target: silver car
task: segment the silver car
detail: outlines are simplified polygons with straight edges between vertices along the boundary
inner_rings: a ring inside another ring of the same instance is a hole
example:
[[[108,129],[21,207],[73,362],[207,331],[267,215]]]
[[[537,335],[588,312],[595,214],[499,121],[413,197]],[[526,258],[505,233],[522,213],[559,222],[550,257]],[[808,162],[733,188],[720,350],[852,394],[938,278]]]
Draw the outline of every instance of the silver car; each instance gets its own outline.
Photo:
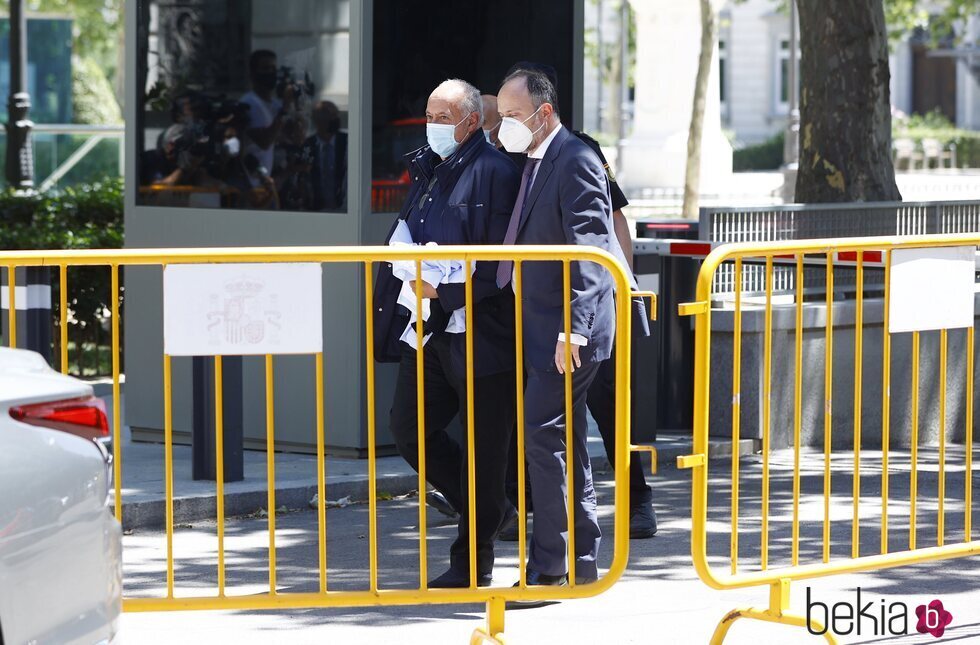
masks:
[[[111,487],[111,458],[101,442],[108,439],[108,424],[103,402],[92,396],[92,387],[51,370],[42,357],[30,352],[0,348],[0,645],[45,644],[100,644],[116,642],[121,608],[121,528],[108,509]]]

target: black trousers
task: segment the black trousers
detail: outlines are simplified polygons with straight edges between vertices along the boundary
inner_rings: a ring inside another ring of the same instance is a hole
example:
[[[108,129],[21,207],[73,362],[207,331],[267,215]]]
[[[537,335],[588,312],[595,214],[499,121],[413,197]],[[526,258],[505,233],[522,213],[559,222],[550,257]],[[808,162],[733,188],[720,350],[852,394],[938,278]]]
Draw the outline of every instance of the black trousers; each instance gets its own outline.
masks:
[[[616,364],[614,347],[612,357],[601,363],[597,373],[588,390],[587,397],[588,410],[596,421],[610,465],[615,468],[615,416]],[[646,481],[643,463],[639,456],[631,453],[629,478],[631,504],[650,503],[652,499],[652,490]],[[508,457],[507,488],[508,500],[516,507],[518,502],[517,465],[517,438],[515,430],[511,440],[511,449]],[[630,406],[631,420],[636,418],[635,406],[642,403],[631,397]],[[531,495],[527,494],[526,498],[528,502],[528,510],[531,510]],[[530,488],[529,482],[526,478],[527,487]]]
[[[587,394],[588,409],[596,421],[610,466],[615,467],[615,417],[616,371],[615,348],[611,357],[600,364],[598,373]],[[648,503],[652,502],[652,490],[646,482],[642,460],[638,454],[631,452],[629,479],[631,504]],[[630,430],[637,416],[634,411],[636,404],[643,404],[631,396],[630,407]]]
[[[468,477],[466,435],[466,378],[452,369],[449,340],[444,334],[436,334],[424,347],[425,429],[426,476],[428,483],[440,491],[460,514],[457,537],[450,549],[450,566],[463,573],[469,574]],[[502,521],[507,504],[505,492],[506,464],[515,418],[515,371],[474,378],[474,431],[477,571],[480,575],[492,573],[494,558],[493,539]],[[404,344],[391,413],[391,428],[399,454],[418,471],[417,389],[416,385],[417,353]],[[457,415],[464,429],[461,443],[452,438],[446,430]]]

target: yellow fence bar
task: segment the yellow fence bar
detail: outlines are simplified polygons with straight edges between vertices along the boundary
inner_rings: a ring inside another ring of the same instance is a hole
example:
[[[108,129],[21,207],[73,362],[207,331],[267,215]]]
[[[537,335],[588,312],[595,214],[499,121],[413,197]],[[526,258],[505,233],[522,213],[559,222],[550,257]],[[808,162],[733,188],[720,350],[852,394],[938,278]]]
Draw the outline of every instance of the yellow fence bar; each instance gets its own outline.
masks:
[[[174,597],[173,532],[174,528],[173,509],[173,456],[172,381],[172,374],[171,359],[169,355],[165,355],[163,359],[164,383],[164,449],[165,471],[165,507],[167,543],[167,596],[170,600]],[[116,504],[122,506],[121,499]]]
[[[799,253],[796,257],[796,268],[795,283],[796,287],[795,350],[794,393],[794,458],[792,537],[792,547],[791,558],[793,566],[797,566],[799,562],[799,552],[800,522],[799,518],[801,485],[800,472],[800,458],[802,435],[802,367],[804,279],[803,268],[803,255]]]
[[[224,464],[223,383],[223,356],[214,356],[215,418],[215,438],[216,496],[216,509],[218,556],[218,593],[222,598],[225,594],[226,577],[225,572],[225,543]]]
[[[425,590],[428,584],[427,547],[427,506],[426,502],[427,480],[426,429],[424,324],[419,313],[416,324],[416,387],[418,463],[419,517],[419,554],[420,588]],[[423,312],[423,296],[424,283],[421,279],[422,273],[422,260],[417,260],[415,264],[416,276],[420,276],[415,282],[416,312]]]
[[[364,268],[365,290],[366,361],[367,387],[367,410],[369,513],[369,583],[371,592],[378,592],[377,515],[376,426],[375,392],[371,384],[375,383],[375,368],[373,339],[374,335],[373,284],[373,263],[367,259]],[[425,495],[424,489],[419,491],[420,497]]]
[[[884,303],[883,336],[882,398],[882,463],[881,496],[882,500],[881,513],[881,530],[880,551],[883,555],[889,551],[889,531],[888,527],[889,513],[889,493],[890,475],[889,468],[891,389],[891,336],[890,332],[891,268],[892,253],[889,249],[885,255],[885,286]]]
[[[111,322],[112,344],[112,386],[113,402],[112,406],[113,420],[113,445],[117,455],[122,452],[122,440],[121,395],[120,380],[121,376],[120,355],[121,351],[120,344],[119,273],[119,266],[114,263],[111,267]],[[115,503],[115,516],[121,523],[122,517],[122,503],[121,484],[122,480],[121,459],[113,459]],[[63,357],[67,356],[67,343],[63,341]],[[62,288],[62,298],[66,291]],[[68,329],[64,328],[64,337]],[[64,363],[67,368],[66,359]]]
[[[572,362],[571,345],[571,283],[570,260],[563,261],[564,319],[565,340],[564,344],[565,380],[566,457],[568,534],[568,583],[570,587],[575,587],[576,565],[576,540],[574,522],[574,515],[576,502],[575,495],[574,473],[573,394],[573,372],[575,368]]]
[[[8,291],[9,295],[8,300],[9,305],[8,314],[8,346],[15,349],[17,346],[16,282],[16,265],[8,265]]]
[[[742,325],[742,259],[737,259],[735,263],[734,279],[735,301],[733,343],[733,373],[732,380],[733,384],[732,405],[732,436],[733,448],[731,465],[732,473],[731,498],[731,534],[730,538],[731,564],[731,571],[733,575],[737,573],[738,569],[739,535],[739,524],[740,452],[738,448],[740,444],[741,392],[741,347]]]
[[[854,362],[854,425],[853,448],[854,459],[852,483],[853,487],[852,548],[852,558],[860,557],[860,517],[861,479],[860,470],[862,402],[863,334],[864,276],[864,253],[858,253],[857,267],[856,271],[857,281]]]
[[[937,546],[943,546],[945,539],[945,483],[946,454],[947,372],[948,336],[947,330],[943,329],[940,333],[940,402],[939,425],[939,462],[938,487]]]
[[[965,432],[966,450],[965,483],[964,540],[968,542],[972,541],[972,513],[973,509],[972,496],[973,465],[974,401],[974,395],[973,391],[974,379],[975,330],[972,326],[967,331],[966,404],[966,421]]]
[[[268,526],[269,538],[268,549],[269,571],[269,593],[275,595],[277,586],[276,545],[276,505],[275,482],[275,418],[273,358],[270,354],[265,359],[266,415],[266,446],[268,505]]]
[[[317,476],[318,498],[317,510],[318,516],[318,541],[319,585],[320,593],[327,593],[327,545],[326,522],[326,499],[325,428],[324,391],[324,356],[322,351],[315,355],[316,418],[317,450]]]
[[[60,265],[59,270],[59,325],[60,347],[60,369],[61,373],[66,375],[69,373],[67,313],[67,290],[68,286],[67,273],[67,265]],[[117,505],[119,499],[117,491]]]
[[[766,256],[766,288],[763,393],[763,418],[762,457],[763,461],[761,507],[762,522],[761,535],[761,568],[765,571],[768,567],[769,530],[770,458],[771,424],[771,393],[772,389],[771,378],[772,365],[773,291],[773,260],[772,256]]]
[[[825,382],[824,431],[824,508],[823,531],[823,562],[830,562],[830,511],[832,491],[831,482],[832,417],[833,375],[833,318],[834,276],[833,253],[829,251],[826,256],[826,318],[827,322],[825,336]]]
[[[918,459],[919,429],[920,377],[920,332],[912,332],[912,381],[911,385],[912,413],[912,425],[910,447],[911,452],[910,459],[911,463],[910,476],[910,521],[909,550],[915,550],[917,543],[917,531],[916,527],[917,513]]]
[[[516,466],[518,489],[518,551],[519,573],[519,585],[523,590],[527,585],[526,576],[527,546],[526,523],[527,518],[526,497],[525,439],[526,426],[524,412],[524,362],[523,343],[517,341],[515,345],[516,363],[516,417],[517,447]],[[515,297],[515,338],[523,338],[523,279],[522,274],[523,266],[521,260],[515,260],[513,280]]]
[[[467,440],[467,463],[468,529],[470,580],[470,589],[477,589],[476,517],[476,485],[475,430],[474,353],[474,333],[466,333],[466,357],[467,361],[466,388],[467,422],[466,426]],[[467,259],[464,263],[464,274],[467,278],[465,284],[466,330],[474,330],[473,269],[471,261]]]

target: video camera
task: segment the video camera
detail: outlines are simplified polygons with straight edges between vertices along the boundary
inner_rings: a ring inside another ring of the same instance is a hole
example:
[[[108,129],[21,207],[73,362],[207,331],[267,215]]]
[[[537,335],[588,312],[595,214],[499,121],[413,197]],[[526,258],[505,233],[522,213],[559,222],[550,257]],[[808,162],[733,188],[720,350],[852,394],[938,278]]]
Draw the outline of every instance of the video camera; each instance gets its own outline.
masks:
[[[226,131],[233,127],[240,135],[248,127],[250,106],[228,98],[224,95],[210,95],[196,92],[176,98],[172,108],[172,115],[175,121],[183,124],[184,130],[180,137],[173,142],[181,166],[211,165],[220,159]]]
[[[277,78],[276,93],[279,99],[283,99],[289,89],[292,89],[292,96],[297,99],[302,96],[313,97],[315,90],[315,86],[308,72],[304,72],[304,77],[302,81],[298,81],[295,76],[291,67],[285,66],[281,66],[278,71]]]

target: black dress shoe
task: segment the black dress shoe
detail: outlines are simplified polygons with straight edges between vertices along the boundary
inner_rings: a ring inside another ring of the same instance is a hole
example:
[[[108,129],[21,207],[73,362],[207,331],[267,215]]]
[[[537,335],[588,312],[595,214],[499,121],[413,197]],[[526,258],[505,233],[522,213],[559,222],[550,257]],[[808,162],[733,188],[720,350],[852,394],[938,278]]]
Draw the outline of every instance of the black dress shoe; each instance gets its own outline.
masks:
[[[568,586],[568,581],[567,575],[557,576],[542,574],[528,569],[526,577],[527,586]],[[558,601],[550,600],[528,600],[526,601],[510,601],[506,603],[506,609],[525,609],[536,608],[553,604]],[[520,582],[514,584],[515,587],[520,586]]]
[[[568,582],[567,573],[559,576],[542,574],[528,569],[526,577],[527,585],[530,586],[567,586]]]
[[[507,509],[495,535],[495,540],[498,539],[505,541],[518,541],[518,513],[516,508],[508,504]],[[513,533],[513,539],[504,536],[509,536]]]
[[[643,539],[652,538],[657,532],[657,525],[656,514],[650,502],[642,501],[631,505],[630,514],[630,539]]]
[[[461,588],[468,588],[470,585],[470,575],[466,572],[460,571],[452,567],[444,573],[428,583],[428,587],[434,589]],[[477,587],[483,587],[491,586],[492,581],[492,574],[479,574],[477,577]]]
[[[459,520],[459,514],[456,509],[452,506],[441,492],[434,490],[426,494],[426,503],[440,513],[454,520]]]

